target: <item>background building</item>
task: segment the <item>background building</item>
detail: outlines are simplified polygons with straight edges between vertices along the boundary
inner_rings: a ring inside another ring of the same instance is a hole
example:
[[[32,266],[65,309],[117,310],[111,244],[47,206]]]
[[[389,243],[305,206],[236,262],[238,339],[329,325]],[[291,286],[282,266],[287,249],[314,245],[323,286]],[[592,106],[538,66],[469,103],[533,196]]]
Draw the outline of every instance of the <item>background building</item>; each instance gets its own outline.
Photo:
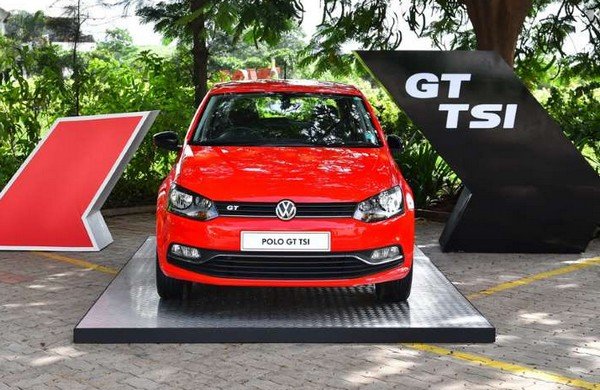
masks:
[[[5,22],[8,17],[10,14],[9,12],[1,8],[0,9],[0,35],[4,35],[5,33]]]

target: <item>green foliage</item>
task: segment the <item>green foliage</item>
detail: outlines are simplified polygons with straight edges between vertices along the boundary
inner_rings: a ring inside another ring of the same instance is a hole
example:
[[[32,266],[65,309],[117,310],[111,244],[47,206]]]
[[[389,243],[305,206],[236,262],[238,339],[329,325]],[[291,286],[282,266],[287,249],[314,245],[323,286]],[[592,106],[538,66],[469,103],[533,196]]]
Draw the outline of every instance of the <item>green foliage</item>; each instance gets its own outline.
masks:
[[[356,1],[340,0],[325,0],[323,4],[324,8],[322,20],[304,53],[305,57],[303,65],[314,62],[315,66],[315,74],[319,75],[333,69],[338,70],[338,74],[349,70],[354,57],[342,55],[343,45],[349,42],[355,42],[368,49],[396,49],[403,38],[399,28],[399,20],[389,0]]]
[[[595,77],[600,75],[600,3],[596,0],[534,0],[534,5],[529,18],[525,21],[524,31],[519,40],[516,56],[518,62],[531,62],[534,58],[539,62],[545,64],[559,61],[568,73],[573,72],[581,77],[589,76]],[[588,44],[578,49],[578,53],[570,55],[564,51],[565,45],[576,30],[581,30],[588,35]]]
[[[160,131],[175,130],[183,137],[194,111],[194,90],[191,83],[192,66],[189,52],[182,45],[172,56],[162,57],[147,51],[140,52],[133,44],[128,33],[120,29],[108,30],[106,41],[99,43],[96,50],[81,55],[80,96],[80,111],[82,115],[153,110],[161,111],[149,134],[133,158],[107,202],[107,207],[124,206],[153,202],[158,184],[171,167],[174,159],[172,154],[156,151],[151,142],[151,135]],[[70,115],[73,99],[73,81],[67,75],[73,71],[70,54],[55,46],[45,44],[29,46],[17,41],[0,37],[0,188],[5,185],[56,118]],[[298,32],[284,36],[282,45],[269,48],[263,44],[255,45],[242,40],[234,45],[230,38],[221,33],[222,41],[215,49],[213,69],[226,64],[226,54],[241,67],[254,66],[268,66],[272,57],[280,63],[287,59],[292,64],[301,42]]]
[[[119,28],[111,29],[106,31],[106,39],[102,42],[98,43],[95,54],[100,55],[104,54],[107,58],[113,57],[118,60],[125,60],[136,54],[138,50],[133,44],[132,38],[130,34],[127,30]]]
[[[95,51],[86,55],[84,59],[86,66],[82,73],[81,114],[86,115],[121,112],[134,112],[160,109],[161,113],[152,128],[151,133],[168,130],[174,130],[184,134],[194,111],[193,90],[185,78],[180,77],[185,71],[179,57],[163,58],[149,52],[140,52],[128,46],[128,38],[122,34],[115,34]],[[18,167],[36,145],[42,134],[56,118],[68,115],[72,98],[72,81],[64,77],[68,62],[65,58],[66,54],[57,47],[48,45],[32,48],[0,37],[0,133],[0,187],[4,186]],[[122,206],[153,202],[158,184],[171,167],[174,157],[164,153],[157,153],[148,135],[135,155],[108,201],[107,206]],[[110,48],[122,48],[111,53]]]
[[[454,198],[458,193],[461,182],[451,169],[426,140],[419,140],[421,141],[411,143],[406,146],[402,153],[398,156],[397,161],[404,175],[413,191],[415,202],[418,208],[426,208],[442,201],[448,198]]]
[[[226,34],[232,37],[233,42],[243,41],[254,43],[255,47],[261,42],[272,46],[276,44],[286,32],[290,32],[297,26],[294,21],[301,19],[303,10],[300,1],[272,0],[236,0],[222,1],[208,0],[204,1],[194,0],[151,1],[137,0],[121,0],[117,3],[134,4],[138,6],[136,14],[146,23],[154,23],[156,31],[163,33],[168,39],[177,39],[180,45],[189,49],[193,59],[192,76],[192,83],[195,87],[195,105],[199,104],[207,89],[208,77],[207,66],[211,56],[211,42],[221,34]]]
[[[558,74],[597,77],[600,73],[600,3],[596,0],[533,0],[532,7],[525,21],[516,45],[515,66],[524,82],[532,88],[545,79],[547,70],[552,69],[556,77]],[[465,2],[458,0],[411,0],[411,6],[405,17],[410,29],[419,35],[429,37],[437,48],[447,50],[475,50],[477,43],[466,9]],[[564,49],[572,44],[572,34],[579,30],[587,35],[587,44],[579,45],[577,53],[567,53]]]
[[[283,33],[292,31],[298,26],[297,21],[302,18],[303,7],[300,1],[296,0],[254,0],[252,1],[244,0],[239,2],[234,10],[234,14],[238,16],[234,31],[234,38],[241,37],[247,42],[251,42],[257,45],[260,41],[271,46],[276,45],[280,40]],[[235,4],[235,0],[229,2]]]
[[[149,134],[136,153],[109,200],[108,206],[124,206],[140,203],[152,203],[160,180],[166,175],[173,161],[173,155],[157,152],[151,141],[151,135],[157,132],[169,130],[177,131],[183,137],[194,111],[193,90],[187,81],[179,76],[183,71],[180,63],[173,59],[160,57],[147,51],[132,56],[126,61],[120,61],[115,58],[106,58],[106,52],[100,56],[89,59],[82,98],[82,115],[93,114],[145,111],[159,109],[161,112]]]
[[[254,44],[253,42],[239,41],[235,41],[233,37],[224,33],[219,33],[215,35],[211,41],[209,49],[211,53],[208,65],[208,69],[210,73],[214,74],[220,70],[227,69],[262,68],[271,66],[271,59],[274,59],[277,65],[283,67],[286,73],[287,78],[296,77],[295,65],[298,61],[298,56],[304,45],[303,34],[297,29],[282,35],[280,40],[277,44],[270,46],[263,43]]]
[[[179,0],[181,1],[168,2],[162,1],[152,5],[145,5],[139,8],[136,13],[146,23],[154,23],[154,27],[155,31],[160,32],[167,38],[174,39],[180,38],[190,40],[189,32],[186,28],[185,24],[178,22],[187,16],[190,8],[190,0]]]
[[[366,47],[395,45],[394,37],[385,35],[393,28],[394,19],[384,15],[386,1],[369,2],[363,11],[357,12],[358,2],[341,12],[337,7],[348,1],[326,1],[329,24],[320,26],[307,51],[320,56],[324,62],[307,61],[304,67],[298,65],[298,55],[305,45],[299,32],[281,33],[279,43],[271,47],[251,37],[263,36],[265,41],[271,41],[266,31],[249,34],[250,24],[238,24],[246,18],[262,17],[253,11],[241,16],[231,13],[233,2],[208,10],[216,22],[207,22],[208,73],[218,80],[217,70],[268,66],[273,57],[279,66],[287,65],[288,77],[311,78],[317,73],[320,79],[354,84],[365,94],[376,112],[386,133],[400,135],[404,142],[404,151],[395,158],[414,191],[417,208],[430,207],[457,196],[461,182],[409,119],[350,56],[338,54],[349,33],[361,36],[365,29],[375,28],[358,41]],[[183,135],[194,112],[193,64],[185,22],[191,16],[184,10],[171,9],[174,19],[165,19],[164,29],[172,29],[173,36],[181,39],[176,51],[163,56],[135,48],[127,32],[119,29],[109,31],[107,39],[92,52],[80,54],[80,113],[87,114],[162,110],[150,132],[108,200],[107,207],[154,203],[158,183],[171,167],[174,155],[157,151],[151,144],[151,134],[172,129]],[[0,188],[4,185],[57,117],[66,116],[71,112],[75,92],[73,82],[68,76],[72,72],[73,64],[70,54],[35,38],[36,32],[34,27],[32,32],[16,34],[17,40],[0,37]],[[522,42],[521,47],[529,49],[517,58],[517,72],[561,126],[567,136],[600,173],[600,83],[597,62],[589,62],[597,51],[593,45],[577,56],[548,55],[549,43]],[[465,14],[455,1],[413,0],[412,4],[434,6],[434,10],[451,18],[442,18],[423,31],[444,46],[450,41],[453,47],[473,48],[474,36],[464,20]],[[404,16],[413,29],[424,29],[418,7]],[[338,21],[341,27],[340,36],[331,36]],[[372,27],[372,20],[378,20],[383,25]],[[537,1],[534,7],[544,7],[544,1]],[[189,0],[178,0],[167,4],[181,3]],[[554,42],[562,36],[556,31]],[[271,19],[277,15],[265,13]]]
[[[14,41],[0,36],[0,151],[2,162],[0,166],[0,185],[4,184],[20,164],[33,149],[41,136],[42,130],[47,128],[54,119],[51,115],[63,112],[66,104],[67,91],[61,65],[63,59],[54,48],[47,46],[38,48],[20,45]]]
[[[42,42],[46,20],[44,13],[40,10],[33,14],[23,11],[12,11],[6,22],[6,36],[14,40],[19,42],[38,43]]]
[[[156,31],[163,33],[166,37],[190,41],[192,37],[194,23],[199,21],[204,25],[203,38],[210,41],[214,35],[220,32],[224,32],[232,36],[235,41],[243,39],[256,44],[263,42],[273,46],[278,42],[282,32],[294,30],[295,20],[300,20],[303,9],[300,1],[271,0],[240,0],[218,1],[210,0],[201,2],[189,0],[154,1],[132,0],[116,0],[115,4],[128,4],[137,6],[137,14],[147,23],[154,23]]]
[[[410,0],[399,4],[390,0],[323,0],[324,10],[322,20],[304,53],[303,65],[313,64],[314,74],[319,76],[334,68],[340,74],[349,74],[354,57],[343,54],[347,44],[373,50],[398,49],[402,40],[402,23],[418,36],[430,38],[436,47],[446,50],[472,50],[476,48],[477,42],[464,0]],[[543,75],[542,69],[555,63],[560,63],[563,69],[581,75],[600,75],[600,3],[596,0],[533,0],[533,4],[517,43],[516,62],[518,68],[537,70],[526,74],[529,86],[536,82],[532,77]],[[582,30],[588,35],[588,44],[579,48],[577,54],[568,54],[563,50],[575,31]]]
[[[548,111],[560,125],[564,133],[583,154],[599,174],[600,172],[600,81],[594,81],[575,87],[567,87],[561,88],[554,86],[550,88],[550,96],[544,105]]]

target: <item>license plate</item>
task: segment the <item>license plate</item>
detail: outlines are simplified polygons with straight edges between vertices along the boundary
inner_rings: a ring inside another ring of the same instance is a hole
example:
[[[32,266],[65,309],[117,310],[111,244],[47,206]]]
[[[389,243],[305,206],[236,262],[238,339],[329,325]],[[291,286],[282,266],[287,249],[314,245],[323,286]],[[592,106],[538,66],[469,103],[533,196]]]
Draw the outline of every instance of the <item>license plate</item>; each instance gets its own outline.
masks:
[[[241,251],[300,251],[330,251],[330,232],[259,232],[243,231],[241,234]]]

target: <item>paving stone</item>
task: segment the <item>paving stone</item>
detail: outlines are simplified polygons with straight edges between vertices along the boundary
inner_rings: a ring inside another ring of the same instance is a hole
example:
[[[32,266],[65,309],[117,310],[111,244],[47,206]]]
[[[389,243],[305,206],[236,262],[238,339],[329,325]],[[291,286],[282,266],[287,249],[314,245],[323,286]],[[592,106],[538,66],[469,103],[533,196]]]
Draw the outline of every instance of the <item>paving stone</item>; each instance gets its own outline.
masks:
[[[302,344],[72,345],[72,329],[114,276],[85,269],[27,252],[0,252],[0,275],[16,274],[26,279],[16,283],[0,283],[0,390],[7,388],[73,389],[86,388],[110,389],[197,388],[234,389],[330,388],[349,389],[365,388],[456,389],[567,389],[571,387],[499,370],[495,368],[458,359],[415,350],[403,345]],[[600,382],[600,266],[594,266],[473,300],[474,304],[496,325],[499,334],[497,343],[490,345],[440,345],[440,347],[552,372],[563,376],[595,383]],[[570,264],[581,259],[600,256],[600,240],[592,241],[586,253],[577,255],[442,253],[437,242],[443,224],[419,221],[417,225],[418,245],[465,295],[509,281]],[[148,214],[106,218],[116,241],[102,252],[69,253],[64,255],[119,269],[154,230],[154,216]]]

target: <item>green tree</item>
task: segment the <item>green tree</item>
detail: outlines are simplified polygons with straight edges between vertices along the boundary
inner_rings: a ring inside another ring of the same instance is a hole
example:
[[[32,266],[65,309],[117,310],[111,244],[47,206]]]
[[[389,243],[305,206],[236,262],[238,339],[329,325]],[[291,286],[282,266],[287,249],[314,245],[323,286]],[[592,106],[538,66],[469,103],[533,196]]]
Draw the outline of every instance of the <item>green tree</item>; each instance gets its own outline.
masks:
[[[308,58],[318,57],[317,70],[329,69],[333,63],[343,67],[345,59],[340,54],[345,43],[354,42],[367,49],[396,49],[402,40],[400,25],[403,21],[417,35],[431,37],[439,47],[448,45],[450,49],[469,49],[492,50],[498,52],[508,64],[513,65],[515,56],[521,54],[537,58],[548,56],[563,56],[562,46],[579,23],[587,31],[590,44],[588,50],[580,53],[579,60],[597,64],[600,41],[600,3],[596,0],[412,0],[399,3],[409,8],[401,17],[396,7],[398,3],[387,0],[323,0],[324,8],[322,21],[311,41],[308,52]]]
[[[236,42],[233,37],[224,32],[216,33],[211,41],[209,49],[211,54],[208,65],[208,70],[211,74],[224,69],[235,69],[269,67],[271,63],[271,59],[275,60],[277,66],[281,67],[284,74],[279,76],[290,78],[295,76],[294,70],[299,58],[300,51],[304,48],[305,44],[303,40],[304,35],[298,26],[292,30],[282,35],[278,43],[274,45],[269,45],[262,43],[257,44],[242,40]]]
[[[38,11],[32,14],[25,11],[13,11],[7,19],[5,28],[6,30],[6,36],[18,42],[25,43],[41,43],[45,27],[45,16],[42,11]]]
[[[110,29],[106,31],[106,39],[103,41],[98,43],[97,48],[97,53],[103,53],[109,57],[113,57],[118,60],[123,60],[132,56],[137,53],[137,50],[133,43],[131,35],[126,29],[116,28],[114,29]]]
[[[155,200],[157,187],[172,165],[174,156],[166,153],[160,153],[153,147],[151,135],[157,132],[170,130],[178,132],[183,135],[194,112],[192,88],[186,80],[180,76],[183,71],[181,62],[175,57],[162,57],[148,51],[135,52],[125,57],[118,55],[112,56],[102,48],[88,54],[85,81],[82,86],[81,113],[86,115],[121,112],[133,112],[160,109],[161,113],[153,125],[150,133],[137,151],[107,202],[110,207],[138,204],[152,204]]]
[[[146,0],[117,0],[105,2],[105,4],[112,5],[135,6],[137,14],[147,23],[154,23],[156,31],[161,32],[165,37],[179,40],[182,45],[189,45],[192,58],[192,83],[194,87],[195,104],[198,105],[206,93],[207,87],[211,40],[220,32],[226,32],[236,40],[241,39],[252,41],[256,44],[263,42],[271,45],[277,43],[283,33],[292,29],[296,20],[300,20],[303,10],[299,1],[271,0],[166,0],[157,2]]]
[[[21,42],[0,36],[0,188],[4,185],[35,146],[39,140],[43,130],[48,128],[56,116],[63,114],[68,103],[68,88],[63,74],[64,64],[64,58],[57,48],[51,45],[33,46],[25,45]]]
[[[76,116],[80,114],[81,89],[83,74],[85,66],[82,62],[78,51],[79,47],[78,46],[82,36],[82,29],[83,25],[89,17],[82,0],[74,0],[64,7],[65,13],[69,21],[69,37],[73,45],[71,51],[72,88],[73,96],[72,100],[73,104],[71,114]]]

